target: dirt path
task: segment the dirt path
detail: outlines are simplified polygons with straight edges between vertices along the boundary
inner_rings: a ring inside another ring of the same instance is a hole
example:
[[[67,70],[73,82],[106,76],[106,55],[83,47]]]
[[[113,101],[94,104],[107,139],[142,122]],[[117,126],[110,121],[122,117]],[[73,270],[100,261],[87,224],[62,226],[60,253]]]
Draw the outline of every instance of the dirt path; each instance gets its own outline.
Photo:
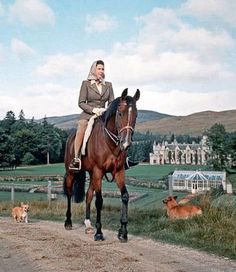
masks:
[[[236,262],[182,247],[165,244],[129,235],[129,243],[122,244],[117,240],[115,232],[104,230],[105,241],[101,242],[93,242],[93,236],[88,236],[84,234],[84,227],[75,224],[72,231],[66,231],[62,223],[46,221],[32,221],[28,224],[20,223],[15,223],[9,218],[0,218],[0,272],[22,272],[47,271],[64,272],[69,271],[104,272],[129,271],[142,272],[146,271],[181,272],[211,272],[225,271],[230,272],[236,271]]]

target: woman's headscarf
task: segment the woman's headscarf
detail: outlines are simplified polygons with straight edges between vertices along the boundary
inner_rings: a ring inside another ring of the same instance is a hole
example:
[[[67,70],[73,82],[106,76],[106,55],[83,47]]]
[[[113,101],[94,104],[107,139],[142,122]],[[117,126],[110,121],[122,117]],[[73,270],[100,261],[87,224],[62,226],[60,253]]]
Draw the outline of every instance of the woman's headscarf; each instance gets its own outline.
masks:
[[[105,73],[103,76],[103,79],[101,80],[98,79],[96,75],[96,69],[97,63],[100,64],[104,65],[104,62],[100,60],[96,61],[94,61],[90,69],[90,71],[88,75],[87,80],[96,80],[94,81],[100,80],[98,81],[103,82],[105,77]]]

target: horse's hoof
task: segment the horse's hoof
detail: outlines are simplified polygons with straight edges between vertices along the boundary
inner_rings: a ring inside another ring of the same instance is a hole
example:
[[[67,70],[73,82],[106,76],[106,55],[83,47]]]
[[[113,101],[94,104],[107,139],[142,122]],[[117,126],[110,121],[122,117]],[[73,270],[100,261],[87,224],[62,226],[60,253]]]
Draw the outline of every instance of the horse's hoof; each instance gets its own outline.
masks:
[[[94,234],[94,228],[92,227],[87,227],[85,230],[85,234]]]
[[[128,241],[128,237],[127,232],[125,233],[121,233],[123,232],[119,231],[117,236],[121,243],[122,241],[124,243]]]
[[[100,234],[95,234],[94,237],[94,241],[104,241],[105,240],[102,233]]]
[[[122,236],[118,235],[118,240],[119,238],[120,242],[124,243],[128,242],[128,237],[127,236],[123,236],[122,234]]]
[[[65,222],[64,226],[66,230],[71,230],[72,228],[72,223]]]

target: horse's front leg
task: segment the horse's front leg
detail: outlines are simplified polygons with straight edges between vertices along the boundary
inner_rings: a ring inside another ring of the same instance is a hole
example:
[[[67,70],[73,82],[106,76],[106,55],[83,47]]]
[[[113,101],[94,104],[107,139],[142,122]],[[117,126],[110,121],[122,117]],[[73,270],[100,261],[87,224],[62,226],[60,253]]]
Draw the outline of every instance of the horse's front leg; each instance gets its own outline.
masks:
[[[86,215],[84,223],[85,225],[85,232],[86,234],[90,234],[94,233],[94,230],[91,224],[90,218],[91,202],[93,198],[93,194],[94,190],[91,181],[90,184],[86,194]],[[91,180],[91,175],[90,178]]]
[[[65,226],[65,229],[70,230],[72,229],[71,211],[71,200],[72,194],[73,178],[72,174],[66,174],[64,178],[64,190],[67,197],[67,205],[66,218],[64,226]]]
[[[127,242],[128,240],[128,233],[127,229],[128,219],[128,209],[129,195],[127,189],[125,185],[125,172],[126,171],[122,170],[118,172],[117,172],[115,177],[117,185],[119,188],[121,192],[121,197],[122,203],[120,220],[121,226],[118,232],[118,239],[122,242]]]

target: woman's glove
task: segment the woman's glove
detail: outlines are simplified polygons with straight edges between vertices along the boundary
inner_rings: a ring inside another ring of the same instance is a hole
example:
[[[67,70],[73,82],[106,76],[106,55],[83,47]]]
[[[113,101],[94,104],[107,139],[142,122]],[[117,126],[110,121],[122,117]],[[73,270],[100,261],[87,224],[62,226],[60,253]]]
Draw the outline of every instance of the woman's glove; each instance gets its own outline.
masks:
[[[92,112],[98,116],[103,115],[101,114],[107,110],[104,108],[93,108]]]

